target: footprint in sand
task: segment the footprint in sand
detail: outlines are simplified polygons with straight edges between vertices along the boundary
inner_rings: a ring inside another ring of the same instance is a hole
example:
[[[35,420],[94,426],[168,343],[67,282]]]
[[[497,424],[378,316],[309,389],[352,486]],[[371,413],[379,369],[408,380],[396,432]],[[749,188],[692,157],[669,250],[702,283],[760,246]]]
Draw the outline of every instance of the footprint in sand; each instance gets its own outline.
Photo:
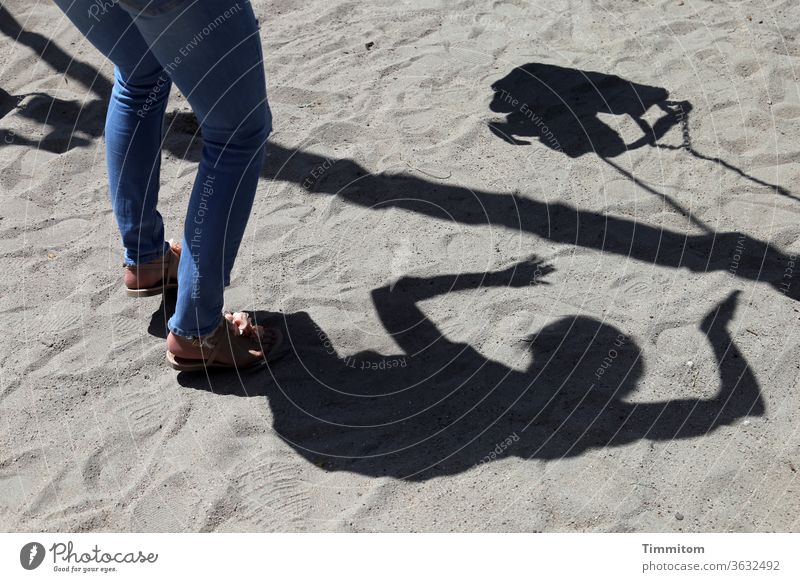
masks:
[[[195,531],[199,530],[204,519],[204,513],[201,499],[196,488],[196,483],[201,480],[199,475],[178,471],[170,475],[165,479],[152,485],[138,500],[133,503],[132,516],[132,526],[137,531],[178,532]]]
[[[44,313],[37,317],[38,323],[38,329],[42,331],[44,335],[59,334],[67,334],[81,327],[84,316],[84,307],[80,304],[65,300],[52,304]]]
[[[288,523],[303,520],[310,511],[310,501],[308,493],[308,485],[300,478],[302,471],[299,464],[268,458],[263,455],[254,459],[248,459],[235,468],[231,479],[241,499],[242,509],[241,518],[263,527],[272,529]]]
[[[171,406],[162,390],[135,390],[126,392],[117,399],[118,404],[114,411],[115,419],[134,435],[152,434],[168,425],[170,419],[175,416],[175,407]]]

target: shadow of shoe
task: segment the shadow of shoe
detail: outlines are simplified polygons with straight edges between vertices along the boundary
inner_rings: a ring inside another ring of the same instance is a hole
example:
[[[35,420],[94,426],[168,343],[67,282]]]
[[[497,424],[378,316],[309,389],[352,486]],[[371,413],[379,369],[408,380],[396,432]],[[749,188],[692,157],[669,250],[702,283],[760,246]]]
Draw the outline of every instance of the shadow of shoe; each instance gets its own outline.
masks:
[[[174,313],[177,299],[177,291],[171,288],[161,295],[161,302],[159,306],[152,315],[148,327],[148,333],[154,337],[158,337],[162,339],[166,339],[169,332],[168,322]]]

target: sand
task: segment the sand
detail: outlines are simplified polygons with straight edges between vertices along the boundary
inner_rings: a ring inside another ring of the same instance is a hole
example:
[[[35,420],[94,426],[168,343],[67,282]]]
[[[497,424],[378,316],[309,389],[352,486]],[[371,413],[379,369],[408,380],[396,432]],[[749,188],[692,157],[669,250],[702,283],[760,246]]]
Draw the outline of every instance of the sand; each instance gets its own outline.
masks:
[[[51,4],[7,0],[2,7],[0,178],[0,530],[31,531],[798,531],[800,278],[800,185],[800,6],[795,2],[558,2],[404,2],[256,1],[275,125],[269,155],[226,303],[284,328],[292,353],[268,368],[247,374],[177,375],[164,362],[164,313],[170,301],[126,298],[121,283],[121,251],[107,197],[101,132],[112,69]],[[184,97],[172,94],[160,198],[169,236],[178,236],[198,157],[199,139]]]

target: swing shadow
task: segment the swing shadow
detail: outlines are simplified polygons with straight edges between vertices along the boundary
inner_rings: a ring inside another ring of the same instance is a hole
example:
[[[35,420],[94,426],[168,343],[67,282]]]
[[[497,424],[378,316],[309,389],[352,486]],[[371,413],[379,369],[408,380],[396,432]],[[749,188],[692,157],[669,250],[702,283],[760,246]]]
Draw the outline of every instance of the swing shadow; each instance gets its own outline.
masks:
[[[758,185],[770,188],[780,195],[798,200],[796,196],[783,187],[758,179],[720,158],[702,154],[693,147],[689,127],[689,117],[693,107],[691,102],[670,100],[666,89],[633,82],[615,75],[542,63],[529,63],[516,68],[490,86],[494,94],[490,106],[491,111],[505,114],[505,120],[489,123],[492,133],[507,143],[515,145],[530,145],[532,141],[519,138],[533,138],[544,146],[574,158],[593,153],[630,178],[634,178],[610,159],[646,146],[670,150],[686,150],[694,157],[715,163]],[[642,135],[631,143],[625,143],[621,135],[599,118],[600,114],[630,117],[640,128]],[[683,143],[679,146],[660,144],[659,140],[675,127],[681,128]],[[644,117],[653,107],[662,114],[652,125]]]

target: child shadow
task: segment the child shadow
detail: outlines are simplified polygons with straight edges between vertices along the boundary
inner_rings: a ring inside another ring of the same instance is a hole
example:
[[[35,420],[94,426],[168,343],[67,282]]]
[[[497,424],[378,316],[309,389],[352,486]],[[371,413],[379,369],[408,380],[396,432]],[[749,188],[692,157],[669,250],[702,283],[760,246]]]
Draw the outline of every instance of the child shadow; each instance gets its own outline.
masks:
[[[563,317],[519,343],[532,353],[528,369],[519,370],[485,356],[469,344],[450,340],[422,313],[417,303],[439,294],[488,286],[524,287],[546,283],[541,278],[553,269],[534,260],[497,272],[400,279],[394,286],[375,289],[371,295],[383,325],[402,350],[388,355],[368,350],[345,356],[338,353],[330,339],[308,313],[254,314],[259,322],[282,326],[292,353],[258,373],[180,374],[180,384],[228,395],[265,397],[272,412],[274,431],[307,460],[330,471],[347,471],[369,476],[386,476],[419,481],[465,471],[476,465],[511,456],[527,459],[553,460],[579,455],[593,448],[619,446],[642,439],[667,440],[697,437],[742,418],[764,414],[764,405],[757,381],[727,329],[739,299],[736,291],[709,313],[699,328],[713,347],[719,373],[719,389],[710,399],[680,398],[659,402],[634,403],[627,400],[635,391],[644,369],[643,354],[633,339],[616,327],[587,316]]]
[[[693,156],[722,166],[755,183],[775,190],[778,194],[796,199],[795,195],[783,187],[758,179],[720,158],[702,154],[693,147],[689,127],[689,116],[693,109],[691,102],[670,100],[667,89],[633,82],[615,75],[542,63],[529,63],[514,69],[490,87],[495,92],[489,108],[493,111],[506,114],[505,121],[490,123],[492,133],[507,143],[518,145],[530,145],[531,141],[519,138],[533,138],[545,146],[573,158],[593,153],[620,172],[635,181],[632,175],[609,159],[646,146],[670,150],[685,149]],[[600,114],[630,117],[641,128],[642,136],[627,144],[616,130],[599,119]],[[657,143],[674,127],[679,127],[682,133],[682,144],[678,146]],[[644,118],[653,106],[659,110],[660,117],[652,124]]]
[[[654,143],[680,122],[679,112],[686,116],[692,109],[690,102],[669,102],[667,89],[635,83],[614,75],[568,68],[542,63],[530,63],[517,68],[491,86],[494,96],[489,108],[493,111],[506,114],[506,121],[489,124],[491,131],[506,142],[516,145],[527,145],[531,143],[518,137],[534,137],[542,144],[574,158],[593,152],[602,158],[615,157],[634,149]],[[644,135],[632,143],[626,144],[618,133],[598,118],[599,113],[630,116],[642,130]],[[663,114],[652,127],[643,117],[652,106],[657,106]]]

